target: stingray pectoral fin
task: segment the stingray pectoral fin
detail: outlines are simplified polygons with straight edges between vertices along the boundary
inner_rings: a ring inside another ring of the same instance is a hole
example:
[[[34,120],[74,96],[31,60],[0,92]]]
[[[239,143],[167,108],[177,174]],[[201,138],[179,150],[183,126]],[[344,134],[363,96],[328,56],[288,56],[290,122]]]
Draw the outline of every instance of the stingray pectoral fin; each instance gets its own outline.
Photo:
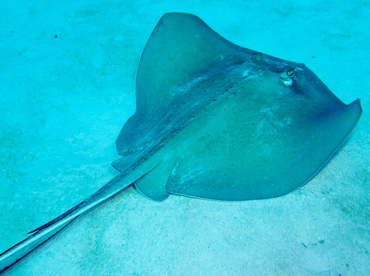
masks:
[[[184,104],[180,101],[191,98],[194,102],[201,94],[189,95],[193,91],[184,92],[184,89],[180,88],[185,95],[180,95],[177,86],[196,82],[222,68],[226,68],[240,62],[240,56],[245,62],[245,56],[252,55],[255,51],[243,48],[229,42],[214,31],[199,18],[191,14],[177,13],[167,13],[160,20],[151,35],[142,54],[138,68],[136,83],[136,99],[137,103],[136,112],[125,124],[116,142],[117,150],[120,155],[127,155],[148,148],[149,143],[157,143],[163,136],[164,124],[169,125],[165,118],[169,113],[169,107],[180,109]],[[173,100],[178,97],[178,107],[174,107]]]
[[[293,98],[271,108],[265,108],[266,104],[260,106],[249,103],[242,98],[249,98],[250,92],[245,95],[218,101],[201,114],[179,134],[178,144],[172,145],[178,150],[177,165],[171,173],[167,183],[167,191],[174,194],[218,200],[246,200],[272,198],[284,195],[303,185],[313,177],[328,161],[344,142],[356,124],[361,114],[361,108],[359,100],[347,105],[340,102],[324,102],[319,105],[315,102],[305,101],[298,101]],[[265,97],[258,97],[258,103],[272,100]],[[279,99],[272,98],[274,103]]]
[[[151,109],[162,108],[171,99],[173,87],[205,74],[211,70],[213,66],[222,64],[224,67],[236,63],[235,59],[238,54],[241,55],[252,54],[253,51],[240,47],[228,41],[222,37],[213,30],[203,21],[198,17],[191,14],[179,13],[167,13],[161,19],[153,31],[145,47],[138,67],[137,78],[137,112],[145,114],[148,114]]]

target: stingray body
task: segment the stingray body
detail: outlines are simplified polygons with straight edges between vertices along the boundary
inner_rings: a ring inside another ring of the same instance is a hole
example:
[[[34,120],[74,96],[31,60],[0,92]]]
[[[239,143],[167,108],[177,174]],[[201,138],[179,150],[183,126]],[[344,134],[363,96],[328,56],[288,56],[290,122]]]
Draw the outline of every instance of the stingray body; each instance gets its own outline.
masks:
[[[162,201],[170,194],[175,194],[208,199],[234,201],[272,198],[287,194],[309,181],[327,162],[343,143],[356,124],[361,114],[359,99],[346,106],[305,65],[280,59],[235,45],[220,36],[194,15],[178,13],[164,14],[155,28],[143,52],[137,72],[137,108],[135,113],[125,124],[117,140],[117,151],[123,157],[112,164],[120,173],[97,192],[75,207],[48,223],[32,231],[32,235],[0,255],[0,270],[5,270],[62,229],[79,216],[115,195],[133,183],[141,193],[154,200]]]

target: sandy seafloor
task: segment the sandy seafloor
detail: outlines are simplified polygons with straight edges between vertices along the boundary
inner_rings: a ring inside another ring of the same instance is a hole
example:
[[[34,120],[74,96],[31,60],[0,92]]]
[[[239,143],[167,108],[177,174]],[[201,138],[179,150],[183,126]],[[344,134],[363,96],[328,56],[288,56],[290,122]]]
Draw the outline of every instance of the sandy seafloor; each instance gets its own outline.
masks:
[[[135,109],[135,73],[143,47],[157,22],[164,13],[172,11],[195,13],[224,37],[239,45],[292,61],[303,62],[321,78],[341,100],[348,104],[357,98],[362,99],[363,115],[346,144],[317,176],[305,186],[284,197],[267,200],[239,202],[217,202],[173,196],[161,203],[150,201],[131,188],[77,221],[62,233],[9,270],[5,275],[370,275],[369,145],[370,39],[370,1],[185,1],[81,1],[24,1],[15,0],[0,2],[0,241],[0,252],[26,237],[26,233],[70,208],[99,188],[116,174],[109,164],[118,157],[115,150],[115,140],[122,126]]]

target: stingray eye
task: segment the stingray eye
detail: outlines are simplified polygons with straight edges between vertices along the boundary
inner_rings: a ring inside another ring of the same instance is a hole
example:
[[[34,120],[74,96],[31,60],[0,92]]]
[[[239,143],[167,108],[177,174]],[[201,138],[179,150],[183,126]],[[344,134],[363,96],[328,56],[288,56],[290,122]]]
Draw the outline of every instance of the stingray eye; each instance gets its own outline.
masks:
[[[292,77],[294,75],[295,71],[295,69],[291,66],[288,66],[284,67],[282,71],[284,72],[282,73],[288,77]]]
[[[293,76],[294,74],[294,69],[289,69],[291,70],[286,71],[286,74],[289,76]]]
[[[280,79],[285,86],[291,86],[293,83],[293,76],[295,72],[295,69],[291,66],[287,66],[282,69],[282,72],[280,76]]]

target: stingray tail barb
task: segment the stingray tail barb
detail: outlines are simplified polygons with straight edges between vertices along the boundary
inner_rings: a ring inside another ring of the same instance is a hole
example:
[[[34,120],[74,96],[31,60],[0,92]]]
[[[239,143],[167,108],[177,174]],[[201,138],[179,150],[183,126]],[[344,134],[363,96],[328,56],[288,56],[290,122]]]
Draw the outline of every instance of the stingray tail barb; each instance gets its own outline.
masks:
[[[0,274],[6,270],[26,256],[38,247],[50,239],[65,228],[77,218],[116,195],[123,190],[132,184],[136,179],[132,180],[130,176],[126,181],[119,181],[128,174],[121,173],[108,182],[102,188],[80,203],[66,212],[47,223],[28,233],[29,234],[33,234],[0,254]]]

